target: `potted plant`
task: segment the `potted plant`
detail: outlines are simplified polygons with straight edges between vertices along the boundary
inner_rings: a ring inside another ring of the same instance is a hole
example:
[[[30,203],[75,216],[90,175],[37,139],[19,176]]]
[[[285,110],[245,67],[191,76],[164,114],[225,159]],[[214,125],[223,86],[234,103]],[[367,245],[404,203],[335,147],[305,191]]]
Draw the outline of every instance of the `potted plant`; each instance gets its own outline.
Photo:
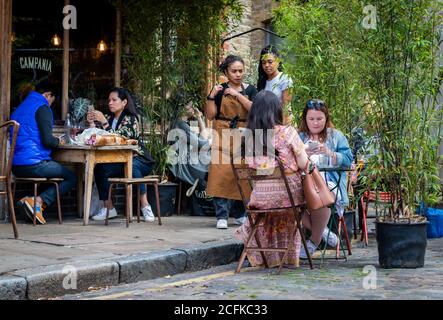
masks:
[[[389,200],[388,208],[376,220],[376,234],[378,246],[380,266],[386,268],[414,268],[423,266],[426,247],[426,217],[416,214],[416,210],[422,202],[427,206],[438,202],[440,195],[440,180],[438,174],[438,147],[441,141],[442,112],[437,100],[442,80],[442,68],[438,59],[440,52],[440,33],[442,4],[436,0],[412,1],[377,0],[372,2],[377,11],[377,21],[376,28],[363,33],[365,45],[360,51],[365,57],[368,72],[365,84],[369,89],[372,113],[366,119],[378,138],[377,145],[378,153],[372,156],[367,163],[365,183],[368,189],[386,193]]]
[[[313,97],[321,97],[330,105],[335,125],[352,138],[352,127],[361,127],[370,136],[374,153],[367,161],[362,181],[363,188],[387,193],[391,200],[386,208],[377,219],[376,229],[379,253],[379,262],[382,267],[423,267],[426,244],[426,219],[415,212],[421,203],[427,206],[438,202],[441,197],[438,147],[441,141],[442,110],[437,101],[443,77],[439,59],[442,3],[436,0],[405,1],[387,0],[373,0],[368,7],[357,0],[321,0],[305,1],[282,0],[280,6],[275,12],[275,22],[278,32],[285,35],[285,71],[293,78],[295,88],[293,106],[296,115],[306,100]]]

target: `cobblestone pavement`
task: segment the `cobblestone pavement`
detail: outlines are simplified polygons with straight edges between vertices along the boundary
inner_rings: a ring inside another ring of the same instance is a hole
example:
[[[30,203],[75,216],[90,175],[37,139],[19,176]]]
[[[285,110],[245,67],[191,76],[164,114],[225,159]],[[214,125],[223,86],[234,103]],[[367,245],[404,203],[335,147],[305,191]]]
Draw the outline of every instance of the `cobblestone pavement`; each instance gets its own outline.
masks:
[[[315,259],[315,270],[310,270],[307,262],[303,261],[300,268],[284,268],[279,276],[274,269],[270,270],[253,268],[245,268],[238,274],[234,273],[236,265],[232,264],[198,272],[184,274],[131,284],[91,291],[83,294],[60,297],[59,299],[124,299],[131,300],[146,299],[177,300],[181,299],[202,300],[249,300],[298,299],[302,300],[317,299],[443,299],[443,238],[437,239],[429,239],[424,267],[417,269],[378,269],[378,258],[375,238],[370,238],[369,246],[365,247],[358,241],[353,243],[353,252],[347,261],[342,260],[328,259],[323,262]],[[334,252],[328,251],[327,257],[334,257]]]

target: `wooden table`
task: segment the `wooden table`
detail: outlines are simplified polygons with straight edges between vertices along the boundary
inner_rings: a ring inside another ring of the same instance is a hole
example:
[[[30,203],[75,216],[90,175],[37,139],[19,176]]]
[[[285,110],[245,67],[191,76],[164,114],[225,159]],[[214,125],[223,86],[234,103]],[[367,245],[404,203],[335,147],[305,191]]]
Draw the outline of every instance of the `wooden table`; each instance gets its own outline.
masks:
[[[78,177],[77,196],[77,204],[79,216],[83,213],[84,225],[88,225],[90,211],[90,207],[95,165],[99,163],[124,163],[125,178],[132,178],[132,168],[133,152],[138,147],[133,145],[109,146],[96,147],[83,145],[63,145],[53,150],[53,160],[65,163],[79,163],[84,164],[84,170],[79,171],[81,176]],[[132,214],[132,188],[128,187],[126,194],[126,210]],[[85,181],[85,191],[83,197],[83,178]]]

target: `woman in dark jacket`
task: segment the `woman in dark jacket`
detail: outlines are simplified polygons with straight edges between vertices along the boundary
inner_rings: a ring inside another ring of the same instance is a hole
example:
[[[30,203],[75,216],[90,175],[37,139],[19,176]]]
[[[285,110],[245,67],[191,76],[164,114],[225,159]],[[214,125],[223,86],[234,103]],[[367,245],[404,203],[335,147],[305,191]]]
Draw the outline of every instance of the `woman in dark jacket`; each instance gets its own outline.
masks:
[[[121,135],[129,139],[139,140],[138,149],[133,159],[132,176],[135,178],[141,178],[149,174],[152,170],[154,161],[140,141],[140,131],[138,115],[132,98],[128,90],[124,88],[113,88],[109,94],[108,103],[110,114],[105,115],[101,112],[96,110],[89,112],[87,119],[91,127],[95,126],[94,122],[100,122],[104,130]],[[108,195],[110,184],[107,178],[116,177],[123,177],[124,173],[124,165],[120,163],[111,163],[109,164],[97,164],[94,170],[95,179],[99,194],[99,199],[103,201],[103,205],[98,214],[91,218],[95,220],[105,220],[108,202],[109,200],[110,204],[109,218],[117,217],[117,213],[112,203],[111,199],[108,200]],[[153,222],[155,219],[150,204],[148,203],[146,188],[144,184],[140,185],[141,199],[141,208],[145,221]]]

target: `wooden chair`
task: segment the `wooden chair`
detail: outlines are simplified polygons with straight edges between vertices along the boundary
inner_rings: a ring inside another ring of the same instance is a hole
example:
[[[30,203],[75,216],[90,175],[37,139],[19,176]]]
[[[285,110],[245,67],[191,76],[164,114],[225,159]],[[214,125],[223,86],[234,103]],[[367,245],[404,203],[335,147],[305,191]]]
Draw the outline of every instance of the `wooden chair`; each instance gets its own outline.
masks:
[[[58,215],[58,220],[59,224],[62,224],[61,206],[60,201],[59,184],[65,180],[62,178],[48,178],[26,177],[13,177],[13,196],[15,195],[15,191],[17,183],[32,183],[34,192],[34,206],[33,225],[36,226],[36,198],[38,194],[38,186],[41,184],[53,184],[56,189],[56,196]]]
[[[159,182],[159,176],[152,175],[141,178],[109,178],[110,185],[108,199],[111,199],[112,195],[112,189],[113,185],[117,184],[121,184],[125,185],[125,190],[131,185],[137,185],[137,222],[140,223],[140,184],[150,185],[154,186],[156,201],[158,224],[162,226],[160,211],[160,205],[158,184]],[[130,213],[125,208],[126,227],[129,227],[130,217]],[[108,205],[107,212],[105,221],[105,225],[109,225],[108,224],[109,211],[110,209]],[[126,199],[126,201],[132,201],[132,199]]]
[[[7,199],[9,210],[8,210],[10,218],[13,228],[14,238],[18,240],[18,232],[17,228],[15,212],[14,207],[12,187],[12,177],[11,170],[15,147],[18,133],[20,125],[15,121],[11,120],[4,123],[0,125],[1,130],[0,131],[0,139],[2,151],[1,156],[0,174],[0,195],[4,195]],[[8,138],[11,135],[11,142],[9,148],[9,154],[7,154]],[[1,187],[4,184],[4,188]]]
[[[240,258],[236,271],[237,274],[240,270],[249,251],[259,251],[263,260],[265,267],[268,267],[265,252],[283,252],[283,256],[280,262],[278,273],[280,273],[282,267],[285,259],[289,251],[289,247],[281,248],[266,248],[262,247],[260,240],[256,233],[259,225],[266,215],[272,213],[283,213],[292,210],[294,215],[297,227],[293,231],[295,236],[297,229],[301,235],[302,243],[306,251],[311,269],[313,269],[312,259],[308,249],[303,231],[301,227],[301,218],[303,206],[296,206],[293,198],[287,178],[284,172],[284,167],[277,157],[278,167],[274,169],[272,173],[264,175],[262,173],[258,173],[256,169],[249,168],[246,164],[234,164],[231,157],[231,164],[238,187],[247,213],[251,228],[250,232]],[[258,181],[263,181],[265,180],[281,180],[284,184],[291,203],[290,207],[266,209],[249,209],[248,204],[249,200],[247,196],[253,190],[254,184]],[[255,237],[257,245],[256,247],[251,246],[252,240]]]

